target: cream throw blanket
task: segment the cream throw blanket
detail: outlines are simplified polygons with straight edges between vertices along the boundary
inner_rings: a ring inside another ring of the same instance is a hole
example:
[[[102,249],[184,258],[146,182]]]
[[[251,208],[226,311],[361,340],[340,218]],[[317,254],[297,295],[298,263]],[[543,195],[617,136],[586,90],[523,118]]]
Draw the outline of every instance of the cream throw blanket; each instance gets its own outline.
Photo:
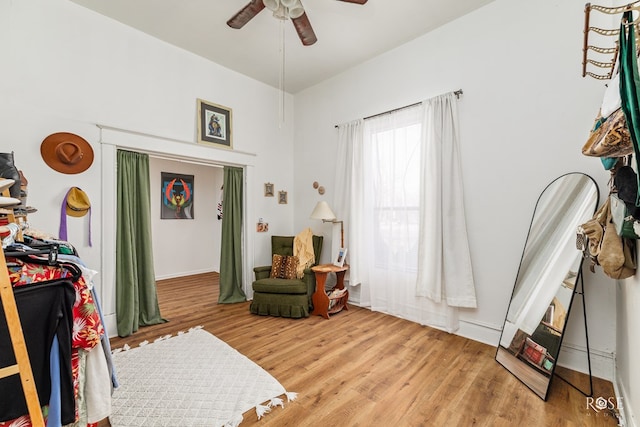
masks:
[[[297,278],[302,278],[304,275],[304,270],[314,264],[315,258],[313,247],[312,232],[311,228],[307,228],[295,236],[293,247],[294,256],[298,258]]]

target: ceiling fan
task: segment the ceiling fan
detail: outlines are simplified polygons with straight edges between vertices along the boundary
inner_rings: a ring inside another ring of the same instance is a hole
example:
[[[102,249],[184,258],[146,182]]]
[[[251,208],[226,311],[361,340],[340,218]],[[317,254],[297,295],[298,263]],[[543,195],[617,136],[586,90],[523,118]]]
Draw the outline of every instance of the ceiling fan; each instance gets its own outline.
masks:
[[[290,18],[303,44],[307,46],[314,44],[317,40],[316,36],[300,0],[251,0],[247,5],[226,22],[230,28],[240,29],[266,7],[271,10],[276,18],[283,19]],[[368,0],[337,0],[349,3],[364,5]]]

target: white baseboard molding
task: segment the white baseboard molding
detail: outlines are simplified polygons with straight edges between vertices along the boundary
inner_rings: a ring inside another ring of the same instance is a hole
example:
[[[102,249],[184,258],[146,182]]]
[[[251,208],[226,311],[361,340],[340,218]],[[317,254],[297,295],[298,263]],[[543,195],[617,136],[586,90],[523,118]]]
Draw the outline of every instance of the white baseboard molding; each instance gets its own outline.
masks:
[[[618,407],[620,417],[619,422],[619,426],[624,427],[639,427],[635,414],[631,405],[631,398],[625,384],[621,381],[619,376],[616,373],[613,383],[615,395],[619,398],[622,408]]]
[[[501,327],[485,323],[473,321],[459,320],[459,328],[455,335],[457,335],[492,346],[497,348],[501,334]]]
[[[188,276],[200,274],[207,273],[215,272],[217,270],[211,269],[204,269],[200,270],[192,271],[170,273],[156,276],[155,279],[156,280],[172,279],[175,278]]]
[[[581,346],[570,343],[563,342],[558,359],[558,365],[570,369],[587,374],[589,373],[586,347]],[[615,361],[613,353],[610,353],[595,349],[590,348],[590,355],[592,376],[614,382]]]

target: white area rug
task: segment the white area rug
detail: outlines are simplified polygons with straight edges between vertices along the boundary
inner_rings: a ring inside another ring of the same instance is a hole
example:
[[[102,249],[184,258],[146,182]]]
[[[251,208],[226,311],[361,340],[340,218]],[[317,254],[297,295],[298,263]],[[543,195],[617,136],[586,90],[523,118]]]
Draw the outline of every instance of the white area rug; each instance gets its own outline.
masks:
[[[113,392],[111,423],[113,427],[169,426],[174,427],[236,426],[240,424],[244,412],[256,407],[256,415],[258,419],[275,405],[284,406],[284,396],[291,400],[295,399],[295,393],[287,393],[282,385],[258,365],[214,336],[199,327],[187,332],[170,338],[165,337],[152,343],[124,351],[116,350],[113,356],[119,387]]]

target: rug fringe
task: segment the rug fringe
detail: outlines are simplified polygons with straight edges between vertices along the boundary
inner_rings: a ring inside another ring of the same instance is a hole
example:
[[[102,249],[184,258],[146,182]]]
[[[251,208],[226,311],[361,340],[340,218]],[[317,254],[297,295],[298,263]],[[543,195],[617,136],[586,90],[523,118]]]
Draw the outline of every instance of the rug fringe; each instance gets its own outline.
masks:
[[[298,393],[294,392],[286,392],[285,394],[289,402],[296,400]]]
[[[270,412],[271,408],[269,405],[257,405],[255,409],[256,409],[256,413],[259,421],[265,414],[266,414]]]
[[[234,418],[228,421],[224,424],[224,427],[239,427],[243,420],[243,418],[242,414],[237,414],[239,415],[234,416]]]
[[[273,407],[280,406],[284,408],[284,403],[282,399],[278,397],[273,397],[275,398],[272,398],[269,404],[270,407]]]
[[[271,411],[272,408],[279,406],[284,408],[284,402],[282,398],[277,396],[272,398],[269,402],[263,405],[257,405],[255,409],[256,409],[256,413],[259,420],[264,416]],[[297,397],[297,392],[285,392],[285,396],[287,397],[288,402],[294,401]]]
[[[203,325],[199,325],[189,329],[188,332],[180,331],[175,335],[178,336],[183,335],[187,333],[193,332],[201,329],[205,329]],[[127,351],[131,349],[131,348],[128,344],[124,344],[122,348],[112,349],[112,354],[120,353],[118,352],[122,351]],[[172,338],[172,334],[170,334],[159,337],[152,342],[158,342],[166,340]],[[148,339],[139,343],[138,347],[142,347],[149,344]]]
[[[154,340],[154,342],[158,342],[166,340],[172,337],[172,336],[173,335],[169,334],[158,338]]]

